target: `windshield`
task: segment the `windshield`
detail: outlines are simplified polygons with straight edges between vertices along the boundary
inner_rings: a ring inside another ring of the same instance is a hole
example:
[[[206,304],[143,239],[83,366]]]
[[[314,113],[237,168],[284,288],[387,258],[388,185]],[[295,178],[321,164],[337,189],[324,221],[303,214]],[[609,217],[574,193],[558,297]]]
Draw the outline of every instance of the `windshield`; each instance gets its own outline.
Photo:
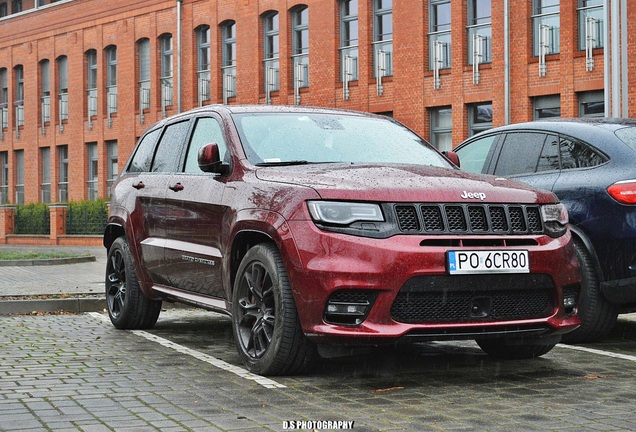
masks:
[[[388,119],[341,114],[311,113],[251,113],[249,114],[235,114],[234,119],[248,160],[255,165],[270,165],[300,163],[328,163],[333,162],[356,163],[401,163],[450,167],[449,163],[438,153],[419,137],[404,127]]]

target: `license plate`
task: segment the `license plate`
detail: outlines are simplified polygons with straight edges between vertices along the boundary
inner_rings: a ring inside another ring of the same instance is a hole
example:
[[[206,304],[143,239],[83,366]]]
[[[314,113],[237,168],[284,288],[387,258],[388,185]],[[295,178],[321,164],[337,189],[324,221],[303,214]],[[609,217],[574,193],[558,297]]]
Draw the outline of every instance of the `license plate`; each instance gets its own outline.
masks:
[[[448,251],[447,256],[447,263],[449,274],[477,274],[500,273],[529,273],[529,262],[528,251],[524,250],[476,250],[472,251],[468,250],[464,251]]]

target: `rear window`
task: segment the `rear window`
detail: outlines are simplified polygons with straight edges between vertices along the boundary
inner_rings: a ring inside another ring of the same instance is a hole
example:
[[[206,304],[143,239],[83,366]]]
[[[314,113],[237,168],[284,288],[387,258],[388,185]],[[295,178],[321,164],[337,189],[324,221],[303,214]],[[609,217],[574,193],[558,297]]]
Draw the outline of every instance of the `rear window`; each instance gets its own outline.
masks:
[[[634,150],[636,150],[636,127],[626,127],[616,131],[615,134],[620,140],[624,142]]]

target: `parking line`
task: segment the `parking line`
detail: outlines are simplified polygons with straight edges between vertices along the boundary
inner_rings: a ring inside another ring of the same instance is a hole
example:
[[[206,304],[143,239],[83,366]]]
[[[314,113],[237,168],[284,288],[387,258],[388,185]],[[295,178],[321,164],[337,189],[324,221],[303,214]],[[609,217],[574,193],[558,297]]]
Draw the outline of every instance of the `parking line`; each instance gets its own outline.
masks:
[[[147,332],[139,330],[130,330],[133,334],[137,335],[183,354],[189,355],[193,357],[223,370],[233,373],[238,376],[245,379],[254,381],[266,388],[286,388],[286,386],[270,379],[250,372],[240,367],[232,365],[224,361],[211,356],[175,343]],[[88,314],[105,322],[110,322],[105,315],[96,312],[92,312]]]
[[[596,349],[579,346],[570,345],[564,344],[559,344],[558,347],[581,351],[605,356],[615,358],[636,362],[636,356],[627,355],[623,354],[610,352]]]

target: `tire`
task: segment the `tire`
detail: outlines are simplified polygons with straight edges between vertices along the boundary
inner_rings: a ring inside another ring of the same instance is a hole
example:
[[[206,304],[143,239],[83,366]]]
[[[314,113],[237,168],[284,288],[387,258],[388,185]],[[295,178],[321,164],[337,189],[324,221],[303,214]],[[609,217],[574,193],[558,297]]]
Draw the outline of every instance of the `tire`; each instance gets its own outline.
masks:
[[[606,337],[611,331],[616,324],[618,313],[618,306],[607,301],[602,295],[600,291],[600,281],[595,269],[594,261],[590,253],[580,240],[574,238],[574,244],[581,271],[581,290],[578,307],[578,314],[581,320],[581,326],[572,332],[568,333],[563,336],[563,341],[568,343],[591,342],[597,341]]]
[[[234,283],[232,300],[232,314],[233,332],[238,353],[242,361],[250,372],[262,375],[287,375],[303,373],[312,368],[318,359],[317,347],[306,338],[302,331],[287,274],[281,255],[273,244],[264,243],[255,246],[250,249],[240,263]]]
[[[510,338],[477,339],[476,342],[484,352],[493,357],[500,359],[508,360],[529,359],[539,357],[551,351],[561,339],[558,335],[544,338],[524,338],[526,339]]]
[[[123,237],[119,237],[112,244],[108,253],[105,285],[107,309],[112,324],[119,329],[147,329],[154,326],[161,311],[161,301],[148,299],[141,290],[136,275],[134,261],[127,242]]]

